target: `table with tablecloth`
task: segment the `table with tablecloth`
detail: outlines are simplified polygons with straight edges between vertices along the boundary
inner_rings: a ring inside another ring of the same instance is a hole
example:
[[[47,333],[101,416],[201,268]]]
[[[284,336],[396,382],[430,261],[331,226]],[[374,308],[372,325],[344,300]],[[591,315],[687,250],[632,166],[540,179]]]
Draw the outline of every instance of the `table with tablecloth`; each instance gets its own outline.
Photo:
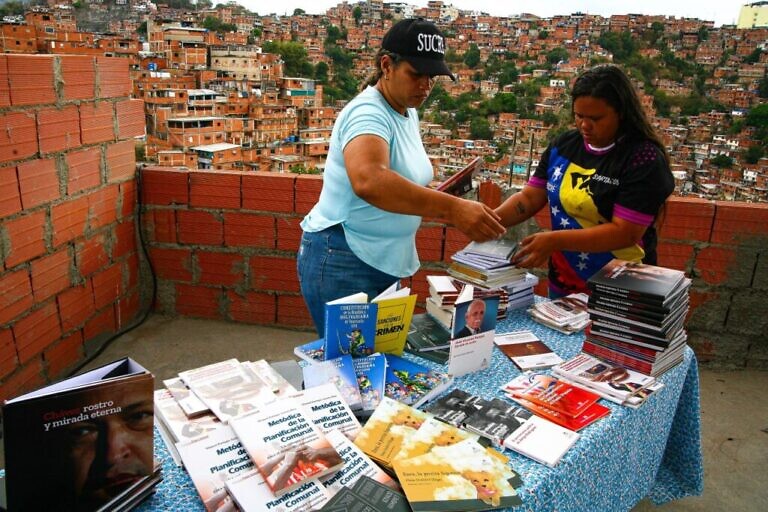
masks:
[[[656,505],[687,496],[701,494],[703,487],[703,465],[701,443],[698,369],[695,354],[686,347],[683,362],[658,378],[665,386],[653,395],[637,410],[600,400],[611,409],[610,415],[582,430],[581,436],[554,469],[507,450],[513,467],[522,476],[523,484],[519,491],[524,505],[511,510],[560,511],[614,511],[629,510],[640,500],[648,496]],[[155,494],[139,506],[138,511],[171,510],[200,511],[204,508],[185,470],[176,466],[166,448],[156,434],[155,449],[157,458],[162,462],[164,479],[159,485]],[[453,386],[485,398],[504,397],[499,387],[520,373],[518,369],[495,347],[491,363],[488,369],[455,379]],[[532,321],[523,310],[509,313],[505,320],[497,322],[496,333],[530,329],[565,360],[580,351],[584,333],[565,335]],[[436,368],[441,366],[419,358],[413,359]]]

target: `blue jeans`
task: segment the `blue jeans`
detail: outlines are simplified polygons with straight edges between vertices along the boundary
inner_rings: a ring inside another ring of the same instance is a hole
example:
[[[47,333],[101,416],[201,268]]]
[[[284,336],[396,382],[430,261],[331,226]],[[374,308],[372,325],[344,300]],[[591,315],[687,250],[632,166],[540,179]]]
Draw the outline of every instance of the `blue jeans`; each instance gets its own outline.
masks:
[[[339,224],[318,232],[303,232],[297,259],[297,270],[302,294],[310,312],[319,337],[323,337],[325,328],[325,302],[360,292],[366,292],[370,301],[400,278],[380,271],[365,263],[356,256],[348,246],[342,226]]]

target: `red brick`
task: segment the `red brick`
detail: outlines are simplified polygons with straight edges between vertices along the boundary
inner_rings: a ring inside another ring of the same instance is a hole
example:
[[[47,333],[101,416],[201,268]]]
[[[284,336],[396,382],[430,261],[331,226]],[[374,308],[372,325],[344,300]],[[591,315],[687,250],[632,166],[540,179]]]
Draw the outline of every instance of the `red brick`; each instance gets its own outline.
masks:
[[[444,262],[450,262],[452,255],[465,247],[471,240],[458,229],[450,227],[446,227],[445,232]]]
[[[425,276],[430,275],[446,275],[446,272],[442,270],[430,269],[423,269],[418,271],[411,277],[409,286],[411,287],[411,294],[415,293],[419,297],[418,301],[423,302],[429,295],[429,286]]]
[[[70,265],[71,261],[68,249],[64,248],[58,252],[35,260],[31,262],[31,273],[34,299],[38,303],[44,302],[47,299],[66,289],[71,285],[70,270]]]
[[[176,234],[176,219],[175,210],[165,210],[156,209],[147,211],[141,216],[145,226],[145,235],[149,241],[169,243],[176,243],[177,239]]]
[[[197,207],[241,209],[241,173],[237,172],[217,171],[190,171],[190,183],[189,202],[190,206]]]
[[[118,138],[123,139],[127,138],[140,137],[145,136],[145,128],[146,124],[144,112],[144,102],[139,99],[130,99],[115,103],[118,126]]]
[[[295,196],[295,212],[303,214],[308,213],[317,202],[319,198],[322,187],[322,175],[298,175],[296,179]]]
[[[31,313],[14,324],[12,327],[17,347],[20,363],[24,364],[36,355],[43,351],[61,336],[61,331],[57,309],[54,301],[49,303]]]
[[[277,235],[276,239],[278,250],[297,252],[299,248],[303,231],[300,226],[302,218],[298,217],[287,218],[285,217],[276,217]]]
[[[38,114],[38,126],[39,148],[41,154],[49,153],[59,151],[75,148],[81,146],[79,119],[78,110],[75,105],[69,105],[62,108],[57,108],[41,110]]]
[[[96,103],[87,103],[81,104],[79,108],[80,116],[81,139],[83,144],[92,144],[111,141],[115,138],[114,129],[113,108],[111,103],[105,102],[100,102]]]
[[[87,319],[91,317],[95,312],[92,282],[88,279],[84,285],[71,288],[58,295],[57,300],[63,331],[67,332],[73,329],[79,329],[83,327]]]
[[[4,162],[22,159],[36,154],[38,150],[37,129],[35,115],[31,112],[11,112],[0,116],[0,162]]]
[[[11,103],[16,106],[21,105],[36,105],[53,103],[57,100],[54,86],[54,79],[53,56],[43,55],[8,55],[8,68],[11,96]]]
[[[124,292],[121,265],[115,264],[102,271],[97,273],[91,278],[93,286],[94,296],[94,303],[97,311],[115,302]]]
[[[87,196],[83,196],[79,198],[70,200],[54,206],[51,209],[51,215],[53,227],[53,246],[57,247],[62,244],[83,236],[85,231],[88,218],[88,210],[89,200]]]
[[[244,209],[288,213],[294,211],[294,189],[296,181],[296,176],[292,174],[261,172],[247,173],[243,176],[242,185],[242,200]]]
[[[200,251],[196,252],[197,262],[200,272],[200,276],[199,283],[206,284],[226,286],[233,286],[243,283],[244,277],[244,258],[243,254]]]
[[[98,148],[89,148],[84,150],[69,152],[66,156],[66,160],[68,168],[68,194],[72,195],[80,191],[96,187],[101,184],[101,172],[100,168],[101,160],[101,153]]]
[[[81,276],[88,277],[102,269],[108,264],[110,259],[107,251],[105,235],[98,234],[88,239],[76,242],[76,253],[75,258],[78,271]]]
[[[693,257],[694,248],[691,244],[660,242],[657,247],[658,265],[669,268],[685,271],[689,271]]]
[[[17,176],[17,171],[15,167],[0,168],[0,218],[14,214],[21,211],[21,202],[19,184]]]
[[[0,380],[17,368],[18,360],[12,331],[9,329],[0,329]]]
[[[42,255],[45,251],[45,239],[44,235],[45,219],[45,212],[41,211],[35,213],[29,214],[10,220],[5,220],[3,223],[7,237],[9,248],[6,254],[5,261],[6,268],[10,268],[18,264],[26,262],[38,256]]]
[[[314,325],[308,310],[302,296],[290,295],[277,295],[277,324],[286,326],[301,327],[313,327]]]
[[[115,223],[117,219],[118,203],[117,201],[119,189],[117,185],[112,185],[93,192],[88,195],[89,212],[89,221],[91,229],[97,229],[101,227]]]
[[[6,324],[13,320],[31,308],[33,304],[32,288],[28,270],[24,268],[16,271],[6,273],[0,277],[0,306],[0,325]]]
[[[421,262],[428,261],[438,262],[442,260],[443,233],[444,229],[442,226],[436,227],[427,227],[422,225],[417,232],[416,237],[416,246]]]
[[[128,221],[117,224],[116,228],[115,226],[113,252],[112,257],[117,260],[129,254],[135,253],[137,249],[135,226],[134,221]]]
[[[265,215],[249,213],[244,213],[224,212],[224,245],[228,247],[248,247],[274,249],[275,245],[275,218],[269,215]]]
[[[534,219],[539,228],[549,230],[551,230],[551,217],[549,208],[543,208],[534,215]]]
[[[22,204],[24,209],[29,209],[52,201],[60,197],[59,184],[59,176],[55,160],[53,159],[37,159],[19,164],[17,168]]]
[[[189,203],[188,180],[189,171],[168,168],[156,167],[147,167],[141,171],[142,187],[142,203],[152,205],[172,205],[174,204],[185,205]]]
[[[61,66],[61,71],[63,86],[63,94],[65,100],[85,99],[93,99],[95,96],[95,77],[94,58],[90,56],[63,55],[59,57]]]
[[[114,306],[110,306],[105,309],[89,320],[86,323],[83,329],[84,338],[85,342],[92,340],[98,336],[104,334],[110,334],[116,332],[116,321],[115,317]]]
[[[116,322],[116,327],[119,330],[126,326],[130,325],[136,318],[140,310],[141,306],[140,296],[137,290],[134,292],[120,298],[116,306],[117,315]]]
[[[155,273],[158,278],[179,281],[192,281],[192,261],[191,250],[187,249],[172,249],[150,248],[149,253],[150,259]]]
[[[242,295],[234,291],[230,290],[227,294],[229,306],[229,316],[233,321],[254,324],[274,324],[276,320],[276,300],[274,295],[268,293],[248,292]]]
[[[201,211],[177,211],[178,229],[178,235],[179,243],[190,244],[196,244],[222,246],[223,242],[223,223],[210,213]]]
[[[760,203],[745,203],[722,201],[717,201],[714,225],[713,225],[711,243],[736,244],[742,244],[752,239],[764,239],[768,233],[768,204]]]
[[[299,285],[296,268],[296,262],[294,258],[275,257],[263,256],[255,256],[250,260],[251,272],[252,288],[256,290],[271,290],[283,292],[299,292]]]
[[[135,252],[130,254],[126,260],[122,264],[124,268],[123,272],[127,279],[127,284],[124,290],[128,291],[137,287],[139,283],[139,264],[138,253]]]
[[[134,178],[136,173],[135,148],[135,143],[132,139],[108,145],[106,154],[107,164],[107,177],[109,182],[115,182],[124,181],[130,178]]]
[[[120,183],[119,187],[122,207],[121,212],[121,218],[124,219],[135,214],[138,208],[136,184],[137,184],[136,180],[131,180]]]
[[[103,57],[99,56],[96,58],[97,64],[97,70],[99,98],[107,98],[114,97],[129,96],[131,92],[131,81],[128,68],[129,60],[124,58],[116,57]]]
[[[44,377],[41,359],[36,359],[13,374],[4,382],[0,388],[0,400],[10,399],[41,387],[46,383]]]
[[[222,290],[217,288],[176,284],[176,310],[177,314],[216,319],[223,319],[220,309],[220,305],[222,298]]]
[[[735,248],[705,247],[696,255],[695,266],[699,276],[708,284],[721,284],[728,279],[729,268],[736,260],[736,253]]]
[[[715,202],[695,198],[672,197],[666,203],[658,236],[662,239],[696,241],[709,241],[715,210]]]
[[[78,330],[67,336],[54,345],[47,349],[44,353],[44,358],[47,363],[48,373],[49,379],[54,380],[65,376],[65,372],[73,367],[84,357],[82,332]]]
[[[697,308],[711,301],[720,299],[720,294],[717,292],[703,291],[693,287],[689,291],[689,310],[686,316],[686,323],[691,318]]]
[[[484,181],[479,183],[478,194],[478,200],[491,208],[497,208],[501,203],[502,193],[500,187],[496,184],[490,181]]]
[[[0,107],[7,107],[11,105],[10,94],[10,89],[8,73],[7,60],[6,55],[0,55]]]

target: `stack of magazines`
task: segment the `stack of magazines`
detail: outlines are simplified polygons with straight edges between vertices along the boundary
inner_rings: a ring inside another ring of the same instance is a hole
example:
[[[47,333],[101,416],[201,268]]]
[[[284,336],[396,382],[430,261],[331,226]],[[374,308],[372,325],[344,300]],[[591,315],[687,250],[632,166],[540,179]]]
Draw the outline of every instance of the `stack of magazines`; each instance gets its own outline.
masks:
[[[448,270],[449,274],[459,280],[486,289],[495,289],[510,285],[524,279],[526,274],[525,269],[518,268],[510,262],[519,246],[513,240],[500,239],[486,242],[472,242],[463,249],[452,256],[452,262]]]
[[[689,308],[689,290],[691,282],[681,271],[615,259],[610,262],[587,282],[593,293],[589,299],[589,312],[592,324],[586,335],[583,351],[609,362],[652,376],[658,376],[682,361],[687,337],[684,327],[685,318]]]
[[[583,293],[577,293],[549,301],[536,303],[532,305],[528,312],[532,319],[540,323],[565,334],[571,334],[580,331],[589,325],[590,319],[587,310],[587,304],[589,297]]]

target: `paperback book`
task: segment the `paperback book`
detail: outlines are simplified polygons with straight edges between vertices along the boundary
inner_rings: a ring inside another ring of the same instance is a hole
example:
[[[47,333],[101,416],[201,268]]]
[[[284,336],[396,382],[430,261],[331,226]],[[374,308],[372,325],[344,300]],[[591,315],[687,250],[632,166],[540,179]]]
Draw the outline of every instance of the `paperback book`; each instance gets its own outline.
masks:
[[[506,394],[508,398],[529,410],[534,414],[570,430],[577,432],[598,420],[610,414],[610,409],[599,403],[595,403],[578,416],[571,417],[526,400]]]
[[[494,343],[522,372],[549,368],[564,361],[530,330],[522,330],[507,333],[497,334],[494,337]]]
[[[136,484],[149,484],[154,471],[153,448],[154,413],[153,400],[154,379],[150,372],[130,358],[125,358],[5,401],[2,408],[6,498],[9,511],[32,510],[94,510],[104,507],[117,507],[125,497],[124,491]],[[110,473],[107,454],[116,440],[105,435],[109,424],[125,430],[127,410],[130,414],[136,456],[127,464],[118,463]],[[76,478],[79,474],[85,480],[78,485]],[[112,473],[119,469],[119,477]]]
[[[427,453],[436,447],[443,446],[449,446],[468,439],[478,442],[479,436],[476,434],[446,423],[436,418],[428,418],[421,426],[414,435],[404,440],[399,451],[394,458],[397,460],[409,459]]]
[[[209,413],[210,409],[189,389],[182,379],[175,377],[175,378],[164,380],[163,383],[186,415],[192,417],[202,414]]]
[[[318,362],[315,364],[308,365],[302,368],[305,389],[329,383],[334,385],[352,410],[355,411],[362,409],[362,400],[357,382],[357,378],[354,368],[353,360],[348,354],[334,359]]]
[[[488,439],[497,445],[501,445],[504,439],[517,429],[532,416],[532,413],[521,407],[498,398],[493,398],[479,403],[479,409],[464,421],[464,428]]]
[[[269,386],[273,393],[278,397],[286,396],[295,393],[297,390],[293,385],[265,360],[261,360],[245,362],[243,365],[254,373]]]
[[[386,365],[385,396],[414,407],[418,407],[443,391],[452,383],[453,379],[446,374],[429,368],[425,366],[391,354],[386,354]]]
[[[685,282],[685,276],[684,272],[657,266],[634,262],[613,259],[589,279],[587,283],[592,290],[599,292],[610,292],[618,296],[630,299],[644,299],[656,304],[664,305],[665,301],[675,293]]]
[[[333,495],[344,487],[352,487],[359,478],[365,476],[394,489],[398,488],[398,484],[357,447],[352,441],[337,430],[330,432],[327,436],[330,443],[342,458],[344,462],[342,467],[334,473],[321,478],[322,485]]]
[[[418,355],[421,352],[445,350],[445,354],[444,363],[447,359],[447,351],[450,347],[451,333],[431,316],[426,313],[421,313],[413,316],[410,332],[408,333],[407,340],[409,351]]]
[[[302,360],[312,363],[325,360],[325,340],[321,338],[295,347],[293,351],[296,356]]]
[[[404,495],[388,486],[364,475],[354,482],[351,487],[343,487],[335,494],[321,510],[321,512],[412,512]]]
[[[599,400],[601,395],[559,380],[549,375],[539,374],[521,375],[501,387],[504,392],[516,397],[535,403],[570,417],[576,417],[580,415]]]
[[[272,404],[262,411],[257,411],[231,420],[230,424],[242,443],[245,450],[261,473],[271,491],[278,497],[299,487],[311,479],[331,473],[341,468],[343,461],[326,437],[308,416],[301,405],[295,400],[286,398]]]
[[[519,484],[519,476],[511,470],[509,466],[491,455],[473,440],[467,440],[448,446],[434,448],[426,454],[409,459],[399,459],[394,462],[394,469],[414,512],[438,510],[464,512],[513,507],[522,503],[514,487]]]
[[[253,469],[245,473],[225,481],[226,488],[241,512],[309,512],[317,510],[327,503],[330,498],[328,491],[314,479],[310,480],[293,490],[277,497],[270,491],[269,487],[261,474],[258,470]]]
[[[467,418],[485,406],[486,400],[476,395],[471,394],[461,389],[455,388],[449,393],[430,403],[425,410],[440,420],[456,427],[462,427]]]
[[[448,178],[436,187],[436,190],[441,191],[456,196],[461,196],[472,190],[472,179],[475,174],[480,171],[483,159],[480,157],[476,157],[463,168]]]
[[[375,338],[377,322],[378,304],[367,302],[367,294],[360,293],[340,298],[326,303],[325,310],[324,357],[327,361],[344,355],[349,355],[354,358],[369,355],[375,352]]]
[[[398,281],[370,302],[377,304],[376,329],[374,341],[374,351],[381,353],[392,353],[400,356],[404,349],[414,310],[417,296],[410,293],[410,288],[404,288],[398,289]]]
[[[387,360],[384,354],[377,353],[370,356],[358,358],[352,360],[354,370],[356,375],[359,392],[361,397],[362,407],[359,413],[365,416],[370,414],[378,405],[385,394],[385,390],[387,367]]]
[[[216,416],[209,412],[206,414],[198,415],[192,418],[188,417],[181,408],[178,403],[167,389],[154,390],[154,402],[156,419],[159,420],[171,435],[173,443],[189,441],[205,434],[221,426],[221,422]]]
[[[253,468],[253,463],[243,448],[242,444],[229,425],[222,425],[221,427],[195,440],[177,444],[177,448],[186,469],[207,511],[212,512],[225,509],[227,504],[231,504],[231,498],[227,492],[225,484],[226,480],[249,470]]]
[[[341,395],[335,385],[327,383],[318,386],[310,387],[300,392],[295,393],[291,398],[295,399],[303,408],[309,419],[326,435],[331,431],[338,430],[349,438],[354,439],[361,429],[361,425],[347,404],[346,400]]]

